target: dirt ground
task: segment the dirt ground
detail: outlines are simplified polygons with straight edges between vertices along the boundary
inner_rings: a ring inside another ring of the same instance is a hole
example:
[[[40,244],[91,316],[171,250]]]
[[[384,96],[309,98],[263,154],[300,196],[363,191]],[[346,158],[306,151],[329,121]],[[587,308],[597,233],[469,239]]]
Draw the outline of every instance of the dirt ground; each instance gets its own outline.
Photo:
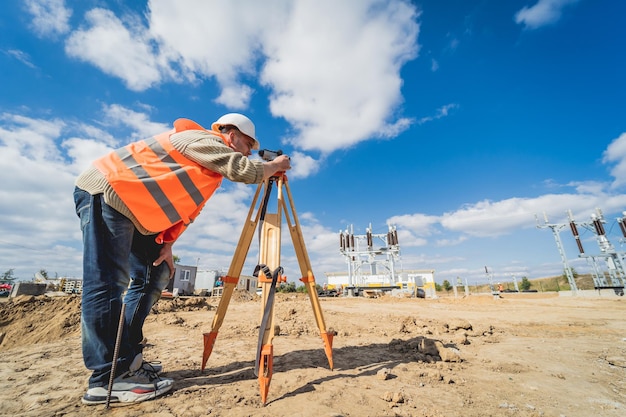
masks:
[[[164,375],[175,379],[174,389],[163,397],[130,406],[87,406],[80,404],[89,373],[82,364],[79,323],[80,299],[76,297],[22,297],[0,303],[0,416],[134,416],[157,417],[180,416],[417,416],[424,417],[457,416],[626,416],[626,297],[560,297],[556,294],[504,294],[500,300],[488,295],[472,295],[462,298],[414,299],[383,297],[375,299],[353,298],[322,298],[321,303],[327,327],[335,331],[333,355],[334,369],[330,371],[309,300],[303,295],[278,295],[274,312],[280,332],[274,339],[274,372],[266,405],[262,405],[254,369],[261,298],[239,292],[232,300],[205,372],[200,371],[204,332],[210,331],[218,300],[199,298],[160,300],[144,327],[148,342],[144,358],[163,361]]]

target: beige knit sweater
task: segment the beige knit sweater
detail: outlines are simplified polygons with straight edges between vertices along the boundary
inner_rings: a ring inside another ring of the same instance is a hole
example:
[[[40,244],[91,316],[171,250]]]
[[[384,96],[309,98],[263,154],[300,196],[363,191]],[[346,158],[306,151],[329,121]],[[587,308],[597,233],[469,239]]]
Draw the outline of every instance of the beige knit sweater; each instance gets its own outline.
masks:
[[[252,161],[239,152],[234,151],[223,143],[221,138],[206,131],[188,130],[171,135],[170,139],[174,148],[180,152],[189,159],[212,171],[219,173],[224,177],[234,182],[240,182],[248,184],[257,184],[263,181],[263,163],[259,161]],[[144,228],[112,188],[102,173],[92,165],[76,179],[76,186],[92,194],[103,194],[105,202],[133,222],[139,232],[146,235],[158,233],[162,231],[150,231]]]

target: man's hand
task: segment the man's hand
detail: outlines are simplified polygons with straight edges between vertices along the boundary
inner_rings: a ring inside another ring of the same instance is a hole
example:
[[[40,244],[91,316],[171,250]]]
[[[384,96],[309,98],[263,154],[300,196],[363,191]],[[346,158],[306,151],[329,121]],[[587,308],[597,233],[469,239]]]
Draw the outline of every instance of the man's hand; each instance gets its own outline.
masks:
[[[175,269],[174,267],[172,250],[173,242],[164,242],[160,250],[159,257],[153,262],[153,266],[159,266],[164,260],[168,266],[170,270],[170,279],[173,277]]]
[[[268,162],[264,162],[264,179],[266,179],[278,172],[283,172],[291,169],[290,158],[286,155],[280,155],[273,160]]]

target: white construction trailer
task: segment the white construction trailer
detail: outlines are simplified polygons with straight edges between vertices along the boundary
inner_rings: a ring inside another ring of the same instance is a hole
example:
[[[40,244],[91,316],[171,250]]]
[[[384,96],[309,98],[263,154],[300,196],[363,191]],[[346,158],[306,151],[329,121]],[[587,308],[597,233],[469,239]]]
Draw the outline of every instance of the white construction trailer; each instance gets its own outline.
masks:
[[[329,290],[334,289],[339,292],[348,293],[352,292],[357,295],[364,290],[372,290],[391,291],[395,289],[404,290],[412,293],[416,291],[416,288],[423,288],[427,297],[435,298],[435,284],[434,277],[435,271],[431,269],[423,270],[402,270],[396,275],[396,279],[392,280],[389,275],[381,274],[370,274],[364,273],[357,276],[356,282],[350,282],[355,280],[353,275],[352,279],[348,272],[326,272],[327,286]]]

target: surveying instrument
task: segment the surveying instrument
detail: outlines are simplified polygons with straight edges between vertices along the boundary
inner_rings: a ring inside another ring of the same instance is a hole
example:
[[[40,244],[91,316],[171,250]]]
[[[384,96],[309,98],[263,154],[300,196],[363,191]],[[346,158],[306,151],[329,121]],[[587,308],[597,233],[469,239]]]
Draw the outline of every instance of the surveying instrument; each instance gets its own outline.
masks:
[[[315,280],[297,216],[287,178],[284,172],[278,172],[259,185],[255,193],[228,272],[228,276],[223,277],[224,286],[222,295],[209,333],[204,333],[204,346],[201,370],[204,371],[206,363],[211,353],[224,318],[233,292],[236,287],[257,226],[259,234],[259,263],[255,270],[262,290],[262,316],[258,341],[255,365],[255,374],[258,378],[262,403],[266,404],[273,368],[274,306],[277,283],[287,281],[280,264],[282,215],[284,214],[302,275],[299,281],[304,282],[324,346],[330,369],[333,369],[332,349],[333,331],[327,332],[317,292]],[[267,213],[267,207],[274,184],[277,189],[277,205],[275,213]],[[260,150],[259,155],[265,160],[270,161],[283,153],[279,151]]]

